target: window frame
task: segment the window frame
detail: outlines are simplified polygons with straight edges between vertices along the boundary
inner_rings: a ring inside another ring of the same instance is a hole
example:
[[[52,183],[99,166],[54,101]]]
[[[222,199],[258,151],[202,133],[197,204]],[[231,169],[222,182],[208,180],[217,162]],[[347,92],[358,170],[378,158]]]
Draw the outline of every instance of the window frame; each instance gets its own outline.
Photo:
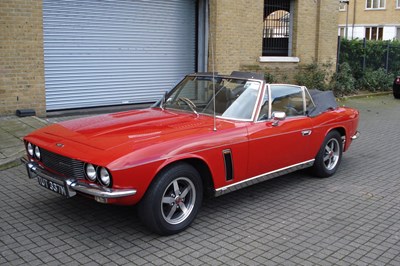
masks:
[[[264,46],[262,46],[261,55],[258,61],[261,63],[298,63],[300,62],[300,58],[295,56],[293,56],[293,35],[294,13],[294,0],[290,0],[290,9],[289,14],[290,12],[289,21],[289,36],[288,51],[288,55],[286,56],[264,56],[263,54]],[[265,0],[264,1],[264,7],[265,5]],[[264,18],[263,18],[263,24],[264,22]]]
[[[381,10],[386,9],[386,0],[366,0],[365,5],[365,9],[368,10]],[[378,2],[378,7],[372,7],[374,6],[374,2]],[[370,7],[368,7],[368,1],[370,1]],[[383,5],[381,8],[381,3],[383,3]]]
[[[379,40],[383,40],[383,35],[384,27],[380,26],[368,26],[364,28],[364,35],[366,40],[371,40],[375,41]],[[372,38],[373,34],[373,29],[376,29],[376,38]],[[367,32],[368,30],[368,35],[370,36],[367,36]]]
[[[301,92],[302,98],[302,102],[303,114],[295,115],[291,116],[287,115],[287,118],[293,118],[302,117],[306,116],[306,109],[307,109],[305,97],[306,92],[304,91],[306,90],[304,86],[295,85],[291,84],[268,84],[269,104],[268,102],[269,108],[268,113],[269,111],[268,118],[269,120],[272,119],[273,107],[273,103],[272,92],[273,94],[272,88],[274,87],[283,86],[295,88],[299,89],[299,92]]]
[[[270,15],[275,12],[281,10],[283,10],[289,13],[288,20],[288,40],[287,55],[279,56],[281,55],[264,55],[263,56],[265,47],[264,46],[264,35],[263,38],[263,42],[260,60],[260,62],[263,62],[262,59],[267,57],[284,58],[288,57],[292,57],[292,53],[293,47],[292,48],[293,36],[293,32],[294,12],[294,1],[292,0],[286,0],[289,5],[289,10],[282,9],[278,9],[271,13]],[[266,8],[268,0],[263,0],[264,6],[264,16],[265,16]],[[263,18],[263,22],[264,26],[263,27],[266,27],[266,20],[268,16]],[[265,30],[269,31],[267,27],[267,29],[263,28],[263,36],[266,32]],[[279,0],[275,0],[273,1],[277,1]],[[281,7],[284,8],[284,6]]]

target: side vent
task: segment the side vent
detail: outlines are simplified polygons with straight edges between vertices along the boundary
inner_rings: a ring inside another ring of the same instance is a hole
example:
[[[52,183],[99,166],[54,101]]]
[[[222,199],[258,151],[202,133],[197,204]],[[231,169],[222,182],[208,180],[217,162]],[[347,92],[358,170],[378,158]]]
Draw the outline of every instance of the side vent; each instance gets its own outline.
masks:
[[[233,179],[233,167],[232,154],[230,149],[226,149],[228,150],[223,150],[223,153],[225,166],[226,180],[229,181]]]

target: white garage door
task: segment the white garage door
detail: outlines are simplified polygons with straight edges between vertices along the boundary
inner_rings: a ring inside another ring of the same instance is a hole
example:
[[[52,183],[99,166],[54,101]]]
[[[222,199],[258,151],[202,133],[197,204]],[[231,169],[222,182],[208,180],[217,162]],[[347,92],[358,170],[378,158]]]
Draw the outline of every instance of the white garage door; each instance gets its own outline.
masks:
[[[164,92],[169,89],[184,75],[195,71],[196,59],[196,0],[65,0],[61,1],[43,0],[45,76],[46,92],[46,110],[51,110],[150,102],[158,100]]]

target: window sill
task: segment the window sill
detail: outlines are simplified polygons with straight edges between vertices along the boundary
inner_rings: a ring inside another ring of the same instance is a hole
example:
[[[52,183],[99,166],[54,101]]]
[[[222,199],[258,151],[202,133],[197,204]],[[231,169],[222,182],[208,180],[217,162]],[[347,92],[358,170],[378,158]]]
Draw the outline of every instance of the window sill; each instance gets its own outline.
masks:
[[[385,8],[365,8],[365,11],[384,11],[387,9]]]
[[[264,62],[274,62],[281,63],[279,62],[286,63],[296,63],[300,62],[300,59],[297,57],[293,57],[269,56],[262,56],[259,58],[259,62],[263,63]]]

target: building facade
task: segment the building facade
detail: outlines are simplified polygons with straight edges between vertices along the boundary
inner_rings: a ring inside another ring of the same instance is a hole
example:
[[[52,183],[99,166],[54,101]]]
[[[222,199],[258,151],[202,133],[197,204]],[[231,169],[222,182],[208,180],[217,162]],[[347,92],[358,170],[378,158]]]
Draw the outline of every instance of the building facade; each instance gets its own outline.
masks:
[[[155,0],[149,1],[127,0],[80,0],[62,1],[40,0],[2,0],[0,4],[0,75],[0,115],[11,115],[18,109],[34,109],[39,116],[45,116],[48,111],[150,102],[156,100],[186,74],[197,71],[214,71],[227,74],[235,70],[247,70],[268,72],[290,82],[293,75],[303,64],[336,62],[337,36],[337,3],[329,0],[177,0],[171,1]]]
[[[400,0],[354,0],[346,1],[348,0],[339,2],[338,33],[340,37],[351,39],[359,38],[357,39],[378,40],[391,40],[395,39],[400,40]]]

